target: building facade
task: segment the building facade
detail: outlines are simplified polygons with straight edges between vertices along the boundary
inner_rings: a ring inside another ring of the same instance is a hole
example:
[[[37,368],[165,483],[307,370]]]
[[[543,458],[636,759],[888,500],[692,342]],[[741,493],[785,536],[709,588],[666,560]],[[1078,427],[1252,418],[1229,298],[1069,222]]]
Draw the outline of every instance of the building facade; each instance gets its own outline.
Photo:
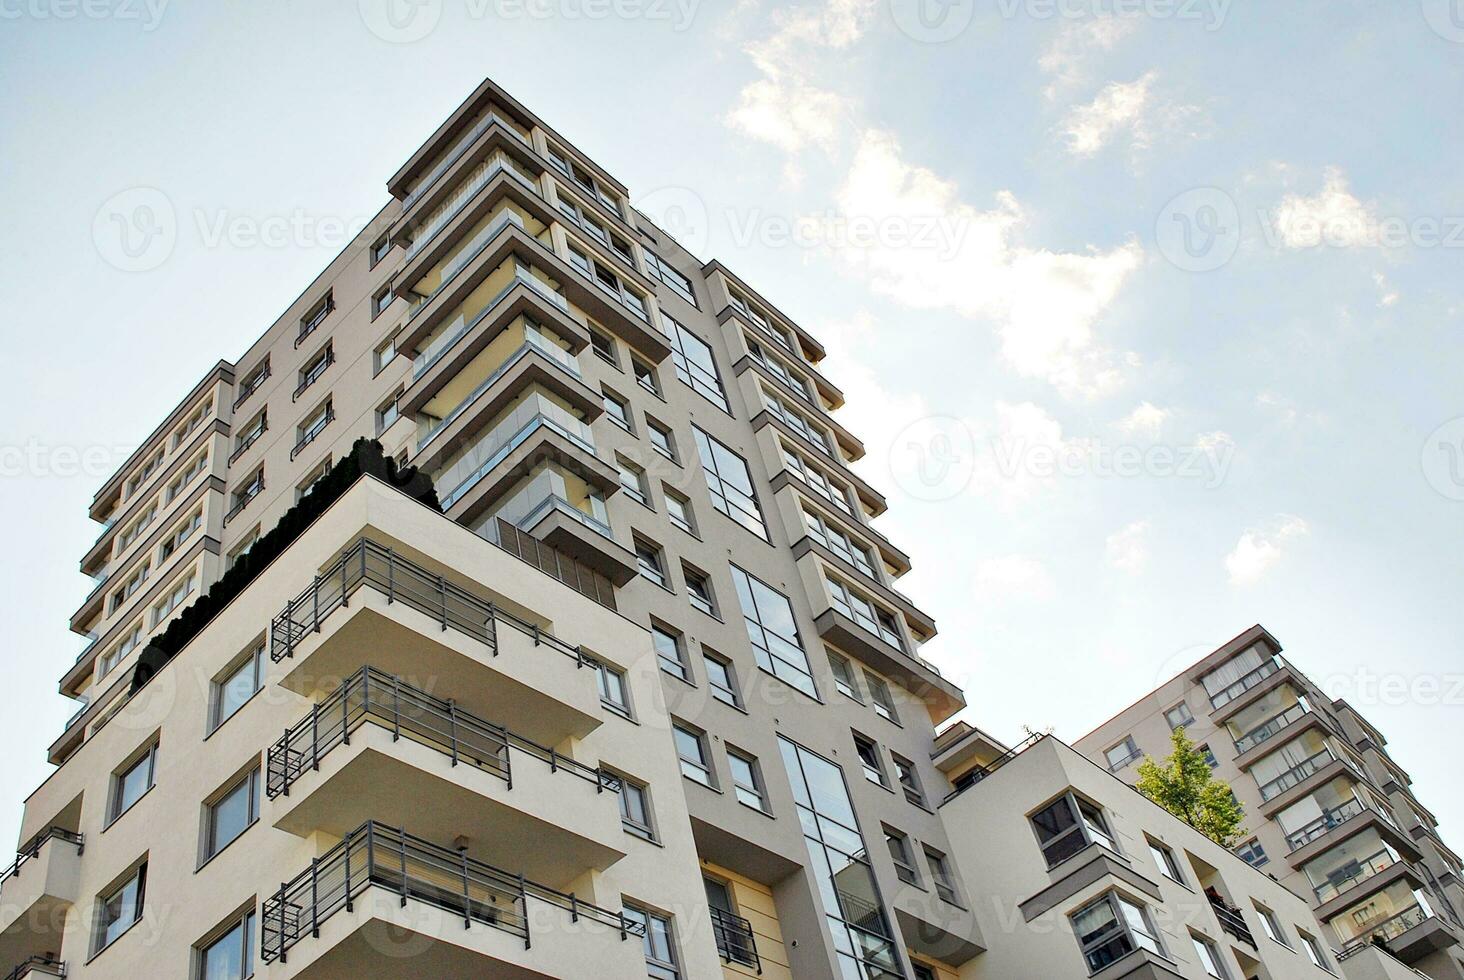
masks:
[[[1205,748],[1218,778],[1227,781],[1246,810],[1249,836],[1237,850],[1248,861],[1310,899],[1333,944],[1347,952],[1377,940],[1428,977],[1445,980],[1463,977],[1464,897],[1459,856],[1440,838],[1436,818],[1414,794],[1408,774],[1389,753],[1385,739],[1352,704],[1328,698],[1294,663],[1281,656],[1281,644],[1261,626],[1246,631],[1075,743],[1078,749],[1125,780],[1135,781],[1138,762],[1146,755],[1164,757],[1173,727],[1185,726],[1190,737]]]
[[[59,682],[81,707],[48,751],[58,769],[27,798],[17,862],[0,877],[0,966],[17,976],[232,978],[451,976],[868,978],[1204,976],[1319,979],[1336,965],[1233,952],[1206,900],[1196,929],[1217,945],[1217,975],[1174,932],[1152,949],[1096,912],[1069,909],[1109,883],[1045,865],[1025,794],[1007,794],[1000,815],[979,783],[1031,766],[1033,789],[1066,779],[1115,820],[1179,842],[1221,872],[1231,901],[1258,895],[1300,932],[1320,933],[1291,899],[1228,855],[1214,856],[1110,777],[1078,770],[1072,751],[1045,746],[1018,755],[964,723],[936,733],[964,704],[962,693],[918,653],[935,623],[894,586],[910,560],[872,524],[886,501],[849,467],[864,449],[833,415],[844,396],[822,373],[820,342],[720,262],[700,262],[634,210],[621,183],[502,89],[485,81],[388,182],[390,202],[241,358],[216,364],[95,496],[90,515],[103,526],[81,565],[97,582],[70,621],[90,642]],[[1061,920],[1040,973],[1001,951],[1036,934],[1007,928],[1031,887]],[[1025,839],[1020,875],[999,885],[983,842],[994,826]],[[1144,868],[1113,887],[1162,907],[1184,900]],[[1127,841],[1083,839],[1107,868],[1146,858]]]

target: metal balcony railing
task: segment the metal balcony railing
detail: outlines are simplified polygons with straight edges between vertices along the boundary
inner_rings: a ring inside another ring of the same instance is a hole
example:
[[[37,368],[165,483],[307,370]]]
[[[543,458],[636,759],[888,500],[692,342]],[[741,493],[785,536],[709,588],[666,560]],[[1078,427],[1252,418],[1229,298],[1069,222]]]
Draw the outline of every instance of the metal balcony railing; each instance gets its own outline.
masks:
[[[306,770],[318,770],[321,759],[338,746],[349,745],[351,734],[368,722],[392,733],[394,740],[408,738],[450,757],[455,767],[459,762],[477,767],[503,779],[512,788],[511,750],[529,755],[547,763],[554,772],[562,771],[593,783],[598,791],[619,792],[620,781],[609,773],[588,766],[486,720],[368,665],[359,669],[281,738],[268,752],[265,789],[270,798],[289,794],[290,787]]]
[[[1264,662],[1235,682],[1209,696],[1213,709],[1217,710],[1256,686],[1263,680],[1278,671],[1285,664],[1281,657],[1276,656]]]
[[[1336,758],[1329,748],[1325,748],[1273,779],[1259,786],[1260,795],[1263,801],[1269,801],[1299,784]]]
[[[231,466],[260,439],[268,430],[268,422],[266,417],[256,429],[243,437],[229,457],[228,462]]]
[[[317,438],[320,434],[335,418],[333,406],[328,405],[324,414],[306,430],[301,433],[300,437],[290,453],[290,457],[292,461],[311,443]]]
[[[1314,892],[1319,902],[1327,902],[1354,886],[1384,871],[1395,864],[1397,860],[1391,851],[1385,848],[1356,862],[1352,862],[1332,874],[1321,884],[1314,887]]]
[[[399,896],[403,906],[409,898],[462,916],[465,928],[478,922],[522,938],[527,949],[532,944],[529,898],[568,911],[574,923],[583,917],[617,929],[621,940],[644,935],[644,927],[618,911],[605,909],[516,874],[468,857],[465,850],[452,850],[408,834],[403,830],[368,821],[353,831],[265,902],[261,911],[261,957],[265,962],[286,961],[289,949],[308,936],[318,937],[321,924],[338,911],[351,911],[354,900],[373,886]]]
[[[1230,906],[1213,895],[1208,897],[1221,928],[1238,940],[1247,944],[1254,948],[1259,948],[1248,926],[1245,922],[1240,909]]]
[[[236,398],[232,406],[235,411],[251,396],[263,386],[264,382],[270,378],[271,374],[270,364],[266,363],[261,371],[246,388],[242,389]]]
[[[1242,754],[1270,739],[1308,714],[1310,709],[1306,702],[1300,701],[1289,708],[1252,729],[1234,742],[1237,754]]]
[[[293,345],[298,348],[302,342],[322,324],[327,317],[335,308],[333,294],[328,294],[325,299],[307,319],[301,319],[300,328]]]
[[[318,380],[335,361],[333,346],[327,346],[323,356],[302,376],[300,381],[292,396],[292,401],[297,400],[314,382]]]
[[[953,790],[942,799],[942,804],[954,798],[967,789],[984,780],[1045,736],[1040,733],[1034,733],[985,766],[979,766],[967,771],[953,781]]]
[[[1291,851],[1295,851],[1317,839],[1346,821],[1362,813],[1366,808],[1360,800],[1354,798],[1323,812],[1322,815],[1295,832],[1288,835],[1287,842]]]
[[[25,977],[36,976],[67,977],[65,963],[49,955],[32,955],[5,975],[5,980],[20,980]]]
[[[1343,959],[1357,948],[1379,942],[1386,945],[1413,928],[1423,923],[1432,916],[1420,905],[1415,905],[1370,927],[1362,934],[1347,944],[1343,952]]]
[[[724,962],[735,963],[752,968],[760,975],[762,971],[754,935],[749,920],[713,906],[710,913],[716,947]]]
[[[236,503],[225,516],[224,521],[225,525],[229,524],[233,519],[247,507],[250,502],[261,494],[265,488],[265,484],[262,478],[247,487],[243,496],[237,498]]]
[[[11,865],[0,872],[0,885],[12,877],[18,877],[25,863],[38,856],[41,849],[48,841],[55,839],[72,844],[76,847],[78,855],[82,852],[84,845],[84,838],[82,834],[50,825],[39,832],[17,850],[16,860]]]
[[[471,593],[369,539],[362,538],[317,576],[311,585],[287,605],[271,624],[271,657],[276,663],[293,655],[294,648],[308,633],[319,632],[324,621],[337,609],[347,607],[351,596],[362,587],[371,587],[387,597],[388,603],[399,601],[437,620],[444,631],[450,627],[487,645],[497,656],[497,628],[500,623],[533,638],[536,646],[544,646],[576,660],[581,667],[595,663],[577,646],[572,646],[528,622]]]

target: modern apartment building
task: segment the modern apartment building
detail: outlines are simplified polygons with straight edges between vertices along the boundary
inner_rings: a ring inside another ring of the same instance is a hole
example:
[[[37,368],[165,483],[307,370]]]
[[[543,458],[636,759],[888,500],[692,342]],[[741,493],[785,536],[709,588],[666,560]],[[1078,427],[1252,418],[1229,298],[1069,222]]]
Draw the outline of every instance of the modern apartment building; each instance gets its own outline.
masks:
[[[1351,703],[1330,699],[1293,663],[1281,656],[1281,644],[1261,626],[1252,627],[1076,742],[1077,749],[1131,783],[1142,757],[1168,755],[1170,732],[1181,724],[1196,743],[1204,745],[1217,777],[1227,781],[1246,810],[1249,837],[1236,852],[1295,891],[1309,897],[1330,941],[1347,953],[1377,941],[1433,980],[1464,978],[1464,885],[1459,856],[1439,837],[1436,817],[1414,795],[1408,774],[1388,752],[1386,740]]]
[[[389,204],[246,353],[209,371],[96,495],[90,514],[103,528],[81,565],[97,582],[70,622],[91,640],[59,683],[82,707],[48,749],[57,770],[27,798],[16,864],[0,876],[0,971],[86,978],[636,977],[957,978],[1205,977],[1322,980],[1336,966],[1302,903],[1051,740],[1015,753],[964,722],[936,733],[964,704],[961,692],[919,655],[935,623],[894,586],[910,560],[872,525],[886,501],[849,467],[863,447],[834,417],[843,395],[822,373],[820,342],[720,262],[700,262],[634,210],[621,183],[498,86],[485,81],[388,181]],[[1259,904],[1276,912],[1297,944],[1285,955],[1254,942]],[[1182,876],[1165,885],[1141,835],[1170,846]]]

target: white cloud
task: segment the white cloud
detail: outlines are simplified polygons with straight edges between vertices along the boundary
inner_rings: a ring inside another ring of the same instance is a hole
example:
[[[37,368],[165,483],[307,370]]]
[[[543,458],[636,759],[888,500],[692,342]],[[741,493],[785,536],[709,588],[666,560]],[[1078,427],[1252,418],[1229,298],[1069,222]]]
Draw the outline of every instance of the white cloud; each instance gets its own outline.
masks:
[[[978,561],[976,566],[974,580],[974,595],[981,604],[997,604],[1014,601],[1037,601],[1049,599],[1056,593],[1056,583],[1046,565],[1039,560],[1026,555],[1012,554]]]
[[[1201,113],[1199,107],[1158,98],[1153,90],[1158,73],[1152,70],[1131,82],[1112,82],[1100,90],[1092,102],[1072,107],[1061,125],[1068,151],[1079,158],[1092,158],[1122,134],[1127,134],[1129,149],[1136,156],[1149,149],[1159,135],[1178,131]],[[1197,138],[1202,134],[1196,130],[1190,135]]]
[[[1149,557],[1147,537],[1151,526],[1147,520],[1139,520],[1129,524],[1108,536],[1106,540],[1106,553],[1109,564],[1116,569],[1131,574],[1135,574],[1143,570]]]
[[[1284,555],[1284,545],[1310,532],[1307,523],[1297,516],[1281,515],[1265,526],[1247,529],[1243,532],[1234,548],[1225,558],[1225,566],[1232,584],[1249,585],[1259,581]]]
[[[1171,417],[1171,412],[1167,409],[1160,408],[1147,401],[1141,403],[1126,417],[1118,423],[1120,429],[1133,435],[1155,438],[1160,434],[1165,423]]]
[[[807,85],[796,79],[762,78],[742,88],[738,105],[728,113],[727,123],[749,136],[770,143],[787,152],[800,152],[809,142],[831,149],[840,131],[840,119],[848,113],[847,103],[841,96]]]
[[[1050,99],[1056,99],[1065,91],[1081,86],[1088,81],[1095,54],[1106,52],[1114,48],[1120,41],[1134,33],[1139,23],[1138,18],[1104,16],[1085,20],[1064,19],[1058,33],[1039,59],[1038,64],[1042,71],[1054,77],[1043,93]]]
[[[1371,207],[1358,199],[1349,189],[1347,178],[1340,168],[1330,167],[1325,170],[1323,189],[1311,198],[1289,193],[1279,204],[1274,214],[1274,226],[1282,246],[1293,249],[1314,248],[1323,245],[1335,247],[1366,247],[1378,244],[1378,218]]]
[[[1382,308],[1387,308],[1396,304],[1400,298],[1400,294],[1391,284],[1387,277],[1382,272],[1375,272],[1372,277],[1379,294],[1378,305]]]

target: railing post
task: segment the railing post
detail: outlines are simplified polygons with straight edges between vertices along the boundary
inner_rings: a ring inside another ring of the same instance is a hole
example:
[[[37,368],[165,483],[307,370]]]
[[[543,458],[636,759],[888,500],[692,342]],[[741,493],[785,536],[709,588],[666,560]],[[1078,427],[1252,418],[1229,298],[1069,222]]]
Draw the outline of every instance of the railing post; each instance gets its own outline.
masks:
[[[368,822],[367,827],[367,847],[366,870],[366,880],[369,885],[374,874],[374,822]]]
[[[398,844],[399,848],[401,880],[400,889],[400,906],[405,908],[407,900],[407,877],[406,854],[406,836],[404,827],[398,827]]]
[[[311,858],[311,902],[312,938],[319,938],[318,912],[319,908],[318,901],[318,856]]]
[[[522,909],[522,916],[525,934],[524,939],[526,951],[531,948],[531,941],[530,918],[528,914],[526,883],[525,875],[521,871],[518,876],[519,898]]]
[[[314,771],[319,771],[319,703],[317,702],[312,704],[311,724],[312,740],[312,767]]]
[[[571,919],[572,923],[577,923],[578,919],[577,898],[576,893],[572,892],[569,894],[571,905]]]
[[[400,677],[393,674],[393,742],[398,741],[400,737]]]
[[[278,944],[279,942],[278,958],[282,964],[287,962],[287,957],[285,939],[285,917],[286,895],[286,883],[282,882],[280,887],[277,905],[279,911]]]
[[[452,766],[455,767],[458,763],[458,745],[456,720],[455,701],[449,699],[448,703],[450,724],[450,739]]]
[[[341,602],[342,609],[349,606],[348,598],[347,577],[347,558],[344,554],[340,561],[340,585],[342,593]]]
[[[438,575],[438,586],[441,597],[441,629],[445,632],[448,627],[448,609],[446,584],[444,576]]]
[[[320,627],[319,590],[320,581],[320,577],[318,574],[313,577],[312,591],[313,613],[313,632],[320,633]]]
[[[349,707],[349,692],[350,682],[348,679],[340,689],[342,705],[342,720],[343,724],[342,737],[342,745],[349,746],[350,742],[349,728],[350,724]]]
[[[350,856],[352,839],[348,834],[344,842],[344,869],[345,909],[348,913],[353,911],[353,896],[351,882],[351,871]]]
[[[467,852],[466,847],[459,847],[461,861],[464,903],[464,928],[469,930],[471,923],[471,901]]]
[[[388,606],[394,602],[394,549],[387,549],[387,598]]]

